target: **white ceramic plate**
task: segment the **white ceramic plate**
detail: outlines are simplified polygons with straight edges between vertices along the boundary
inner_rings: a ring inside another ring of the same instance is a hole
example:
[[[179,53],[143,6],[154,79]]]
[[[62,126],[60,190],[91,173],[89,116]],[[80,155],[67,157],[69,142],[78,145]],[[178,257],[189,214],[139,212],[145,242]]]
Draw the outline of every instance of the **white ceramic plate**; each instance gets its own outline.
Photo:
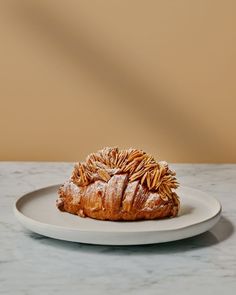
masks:
[[[146,244],[166,242],[185,238],[197,235],[206,231],[213,227],[220,218],[221,206],[217,200],[205,193],[188,187],[182,187],[177,190],[181,203],[181,209],[178,217],[167,219],[159,220],[124,222],[119,222],[101,221],[89,218],[83,218],[64,212],[60,212],[56,207],[57,190],[59,185],[43,188],[29,193],[23,196],[16,201],[14,208],[15,215],[22,225],[30,230],[39,234],[58,239],[77,242],[95,244],[118,245],[129,245]]]

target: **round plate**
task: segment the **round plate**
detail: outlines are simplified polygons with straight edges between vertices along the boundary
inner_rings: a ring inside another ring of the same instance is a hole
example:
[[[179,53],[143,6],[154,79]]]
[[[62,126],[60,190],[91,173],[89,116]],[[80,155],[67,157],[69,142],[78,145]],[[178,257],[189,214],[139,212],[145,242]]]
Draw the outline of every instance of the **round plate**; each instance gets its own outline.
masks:
[[[59,185],[44,188],[28,193],[17,200],[14,207],[14,211],[17,218],[23,226],[36,233],[50,237],[64,240],[84,243],[110,245],[130,245],[159,243],[182,239],[203,233],[213,227],[219,219],[221,211],[221,205],[217,200],[205,193],[188,187],[181,187],[176,191],[180,197],[181,207],[178,217],[159,220],[137,221],[128,222],[124,221],[119,222],[115,221],[102,221],[89,218],[84,218],[64,212],[59,211],[56,206],[57,192]]]

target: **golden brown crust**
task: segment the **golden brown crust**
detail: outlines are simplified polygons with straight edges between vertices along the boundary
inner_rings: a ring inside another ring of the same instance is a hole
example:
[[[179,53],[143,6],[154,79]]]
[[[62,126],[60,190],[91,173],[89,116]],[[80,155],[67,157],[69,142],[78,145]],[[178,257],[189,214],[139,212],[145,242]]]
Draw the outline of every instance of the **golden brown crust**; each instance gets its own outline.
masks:
[[[177,216],[179,209],[179,200],[177,194],[171,190],[178,186],[174,172],[170,170],[166,162],[161,162],[157,163],[152,157],[141,151],[136,150],[120,151],[116,148],[106,148],[98,153],[89,155],[85,163],[77,163],[70,180],[60,187],[59,192],[59,197],[57,203],[58,210],[64,211],[81,216],[86,216],[97,219],[106,220],[130,220],[153,219]]]

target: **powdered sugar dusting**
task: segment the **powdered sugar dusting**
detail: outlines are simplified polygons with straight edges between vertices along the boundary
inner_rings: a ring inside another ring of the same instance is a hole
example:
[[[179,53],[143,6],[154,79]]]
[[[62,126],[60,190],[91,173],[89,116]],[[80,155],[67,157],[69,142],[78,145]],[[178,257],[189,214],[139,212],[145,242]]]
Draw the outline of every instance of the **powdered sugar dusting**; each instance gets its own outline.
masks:
[[[62,189],[65,193],[69,191],[73,194],[71,195],[79,195],[80,193],[80,187],[79,187],[76,185],[70,180],[68,181],[66,181],[63,186]]]
[[[165,161],[159,161],[159,163],[158,161],[159,165],[166,167],[168,166],[168,163]]]
[[[157,202],[160,198],[159,194],[157,193],[150,193],[145,203],[144,207],[145,209],[150,208],[152,209],[156,207],[157,206],[155,206]]]
[[[160,197],[158,193],[150,193],[149,197],[148,195],[148,200],[149,202],[153,202],[157,201]]]
[[[118,168],[106,168],[107,172],[112,176],[120,172],[120,169]]]

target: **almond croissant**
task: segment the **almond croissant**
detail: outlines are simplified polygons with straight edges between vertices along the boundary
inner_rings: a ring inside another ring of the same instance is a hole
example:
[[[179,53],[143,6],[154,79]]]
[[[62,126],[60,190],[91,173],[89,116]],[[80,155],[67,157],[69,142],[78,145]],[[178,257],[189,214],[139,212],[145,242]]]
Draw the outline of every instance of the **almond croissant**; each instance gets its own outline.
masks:
[[[57,206],[59,210],[64,211],[84,217],[86,216],[97,219],[104,220],[130,220],[153,219],[168,217],[174,217],[178,214],[179,208],[179,199],[176,193],[172,191],[178,187],[174,172],[170,170],[167,163],[163,161],[156,162],[153,157],[140,150],[133,149],[125,150],[120,150],[117,148],[105,148],[96,153],[90,154],[84,163],[76,163],[70,180],[64,183],[60,188],[58,193]]]

